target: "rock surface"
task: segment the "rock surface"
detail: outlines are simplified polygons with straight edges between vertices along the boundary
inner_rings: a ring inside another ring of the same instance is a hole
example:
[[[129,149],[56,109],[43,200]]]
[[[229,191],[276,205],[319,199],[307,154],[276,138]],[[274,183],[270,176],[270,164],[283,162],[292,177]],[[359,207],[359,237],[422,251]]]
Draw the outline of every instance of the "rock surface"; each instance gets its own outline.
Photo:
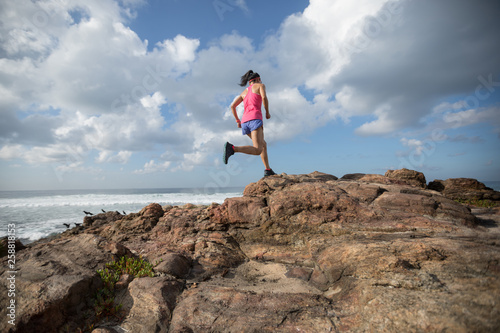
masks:
[[[110,212],[85,218],[85,228],[73,228],[55,239],[39,242],[18,252],[16,327],[0,322],[1,332],[33,332],[42,327],[44,332],[88,331],[99,332],[439,332],[498,332],[500,328],[500,214],[499,208],[471,209],[450,199],[445,191],[426,189],[423,174],[409,170],[397,170],[384,175],[351,174],[341,178],[318,172],[305,175],[279,175],[267,177],[247,186],[242,197],[225,199],[224,204],[172,206],[149,205],[138,213],[126,215]],[[114,302],[122,305],[119,315],[89,324],[87,312],[92,309],[93,296],[102,283],[96,271],[106,263],[124,255],[141,256],[156,264],[156,277],[139,278],[121,277]],[[4,267],[0,272],[1,284],[5,287],[7,272]],[[0,293],[1,305],[7,302],[7,292]],[[6,307],[1,307],[0,316],[6,317]]]

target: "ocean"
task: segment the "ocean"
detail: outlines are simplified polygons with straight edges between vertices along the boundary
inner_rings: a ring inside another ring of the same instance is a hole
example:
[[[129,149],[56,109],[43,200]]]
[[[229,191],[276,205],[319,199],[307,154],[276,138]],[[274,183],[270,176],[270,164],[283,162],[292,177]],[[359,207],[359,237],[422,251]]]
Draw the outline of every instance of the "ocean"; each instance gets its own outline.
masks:
[[[188,203],[206,205],[213,203],[222,203],[226,198],[242,196],[243,188],[219,188],[216,192],[212,190],[209,194],[204,190],[188,188],[178,189],[132,189],[110,190],[62,190],[40,191],[0,191],[0,237],[6,236],[8,232],[7,224],[15,224],[16,236],[24,245],[45,237],[61,233],[67,229],[63,223],[70,224],[72,228],[77,223],[82,223],[86,211],[96,214],[106,211],[116,211],[128,214],[138,212],[150,203],[158,203],[162,205],[182,205]]]

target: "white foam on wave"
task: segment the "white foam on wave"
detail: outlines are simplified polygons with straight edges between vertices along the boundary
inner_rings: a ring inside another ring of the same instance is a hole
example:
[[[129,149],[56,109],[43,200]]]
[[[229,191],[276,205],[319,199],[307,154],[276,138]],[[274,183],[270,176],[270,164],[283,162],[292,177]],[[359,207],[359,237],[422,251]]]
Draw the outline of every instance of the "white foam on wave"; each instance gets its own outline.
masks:
[[[68,217],[62,218],[50,219],[43,221],[39,221],[30,223],[26,225],[20,225],[18,229],[18,233],[22,239],[29,240],[29,242],[35,241],[41,238],[48,236],[52,234],[56,234],[68,230],[64,223],[70,224],[70,227],[74,227],[76,223],[82,223],[82,218],[76,217]]]
[[[4,198],[0,199],[0,208],[44,207],[80,206],[89,207],[100,207],[105,206],[141,204],[146,205],[152,203],[179,205],[188,203],[197,204],[201,204],[222,203],[227,197],[241,196],[241,193],[217,193],[213,194],[197,193],[155,193],[151,194],[88,194],[45,196],[26,198]]]

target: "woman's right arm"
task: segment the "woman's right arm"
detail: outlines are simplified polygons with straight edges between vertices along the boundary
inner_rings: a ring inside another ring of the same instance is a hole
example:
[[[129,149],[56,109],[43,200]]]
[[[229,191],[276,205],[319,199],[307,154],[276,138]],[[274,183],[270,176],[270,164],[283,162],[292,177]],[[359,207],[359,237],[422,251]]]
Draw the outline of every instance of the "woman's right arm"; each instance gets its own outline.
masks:
[[[233,101],[230,106],[234,117],[235,117],[237,124],[237,125],[240,129],[241,125],[241,122],[237,114],[236,108],[243,100],[242,96],[240,95],[239,94]]]

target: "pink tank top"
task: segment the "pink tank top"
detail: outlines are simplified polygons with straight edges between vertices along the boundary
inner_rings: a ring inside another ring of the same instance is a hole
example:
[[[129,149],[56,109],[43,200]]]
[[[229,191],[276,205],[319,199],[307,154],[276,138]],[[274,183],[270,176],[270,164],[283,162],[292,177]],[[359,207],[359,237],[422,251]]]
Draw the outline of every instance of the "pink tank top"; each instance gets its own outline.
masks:
[[[263,118],[261,110],[262,103],[262,99],[261,95],[252,92],[252,85],[250,85],[248,89],[248,93],[246,95],[244,99],[244,111],[242,119],[242,123],[252,120],[258,119],[262,120]]]

